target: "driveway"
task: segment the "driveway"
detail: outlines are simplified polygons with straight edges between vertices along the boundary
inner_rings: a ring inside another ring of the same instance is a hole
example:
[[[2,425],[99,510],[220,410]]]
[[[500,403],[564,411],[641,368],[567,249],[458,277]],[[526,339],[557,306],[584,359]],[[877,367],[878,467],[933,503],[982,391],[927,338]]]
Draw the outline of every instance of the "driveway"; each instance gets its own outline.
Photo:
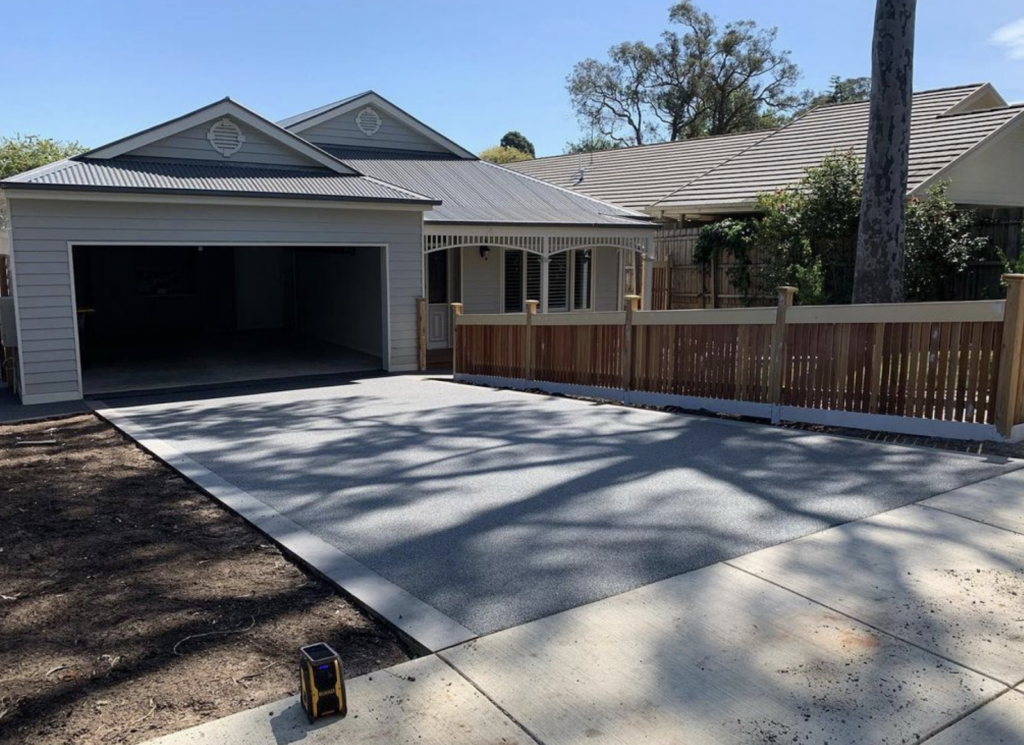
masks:
[[[739,423],[468,386],[417,376],[367,378],[336,386],[165,403],[118,401],[118,409],[148,432],[479,635],[491,633],[846,522],[902,506],[1024,465],[1018,462]]]

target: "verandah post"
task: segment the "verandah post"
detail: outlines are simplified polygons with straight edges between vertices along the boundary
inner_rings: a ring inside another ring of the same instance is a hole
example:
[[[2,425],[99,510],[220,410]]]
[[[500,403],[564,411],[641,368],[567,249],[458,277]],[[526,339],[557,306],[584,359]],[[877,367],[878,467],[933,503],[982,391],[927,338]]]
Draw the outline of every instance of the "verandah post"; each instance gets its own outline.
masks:
[[[526,312],[524,340],[524,350],[525,380],[534,380],[534,354],[533,331],[533,319],[538,310],[539,300],[525,300]]]
[[[769,403],[773,405],[773,423],[778,423],[777,407],[781,404],[784,367],[786,351],[786,322],[787,310],[793,303],[793,297],[796,291],[796,287],[786,286],[777,287],[777,303],[776,320],[772,332],[771,341],[769,375]]]
[[[633,318],[641,298],[637,295],[625,295],[625,317],[623,335],[622,362],[622,385],[624,396],[632,388],[633,366]]]
[[[421,372],[426,370],[426,299],[420,296],[417,300],[418,367]]]
[[[458,358],[459,324],[459,317],[463,312],[463,305],[461,302],[451,303],[452,310],[455,317],[454,322],[454,337],[452,345],[453,353],[453,363],[452,367],[453,373],[453,378],[458,372],[457,364]]]
[[[1022,358],[1024,354],[1024,274],[1004,274],[1002,278],[1007,286],[1007,296],[1004,308],[1000,362],[997,385],[995,422],[998,432],[1007,439],[1011,436],[1018,404]]]

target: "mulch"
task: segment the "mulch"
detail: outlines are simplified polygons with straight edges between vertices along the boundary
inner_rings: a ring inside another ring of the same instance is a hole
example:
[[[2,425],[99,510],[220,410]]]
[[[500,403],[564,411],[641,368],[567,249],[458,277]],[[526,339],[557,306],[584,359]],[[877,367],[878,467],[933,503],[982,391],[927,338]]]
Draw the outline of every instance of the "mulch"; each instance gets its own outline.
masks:
[[[340,596],[329,583],[298,568],[263,536],[95,416],[85,415],[53,421],[0,426],[0,667],[0,745],[31,743],[38,745],[137,743],[296,693],[298,647],[323,640],[340,652],[348,678],[409,660],[413,653],[386,627]]]

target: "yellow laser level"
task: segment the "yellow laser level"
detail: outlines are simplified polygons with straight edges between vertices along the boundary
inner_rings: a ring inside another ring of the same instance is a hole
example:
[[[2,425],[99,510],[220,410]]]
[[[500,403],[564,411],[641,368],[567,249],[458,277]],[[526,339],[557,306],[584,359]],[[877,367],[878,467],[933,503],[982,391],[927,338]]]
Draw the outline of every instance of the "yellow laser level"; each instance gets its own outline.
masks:
[[[318,643],[300,648],[300,683],[301,703],[311,723],[318,718],[334,715],[344,718],[347,713],[347,704],[342,667],[339,655],[326,643]]]

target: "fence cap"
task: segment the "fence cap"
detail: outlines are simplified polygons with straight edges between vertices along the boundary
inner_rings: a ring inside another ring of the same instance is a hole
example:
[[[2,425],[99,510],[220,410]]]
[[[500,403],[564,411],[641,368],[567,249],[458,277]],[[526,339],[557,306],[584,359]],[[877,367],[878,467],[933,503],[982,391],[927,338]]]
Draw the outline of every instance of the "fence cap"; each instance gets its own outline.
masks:
[[[1005,282],[1019,282],[1024,281],[1024,274],[1018,273],[1005,273],[1001,275],[1001,279]]]

